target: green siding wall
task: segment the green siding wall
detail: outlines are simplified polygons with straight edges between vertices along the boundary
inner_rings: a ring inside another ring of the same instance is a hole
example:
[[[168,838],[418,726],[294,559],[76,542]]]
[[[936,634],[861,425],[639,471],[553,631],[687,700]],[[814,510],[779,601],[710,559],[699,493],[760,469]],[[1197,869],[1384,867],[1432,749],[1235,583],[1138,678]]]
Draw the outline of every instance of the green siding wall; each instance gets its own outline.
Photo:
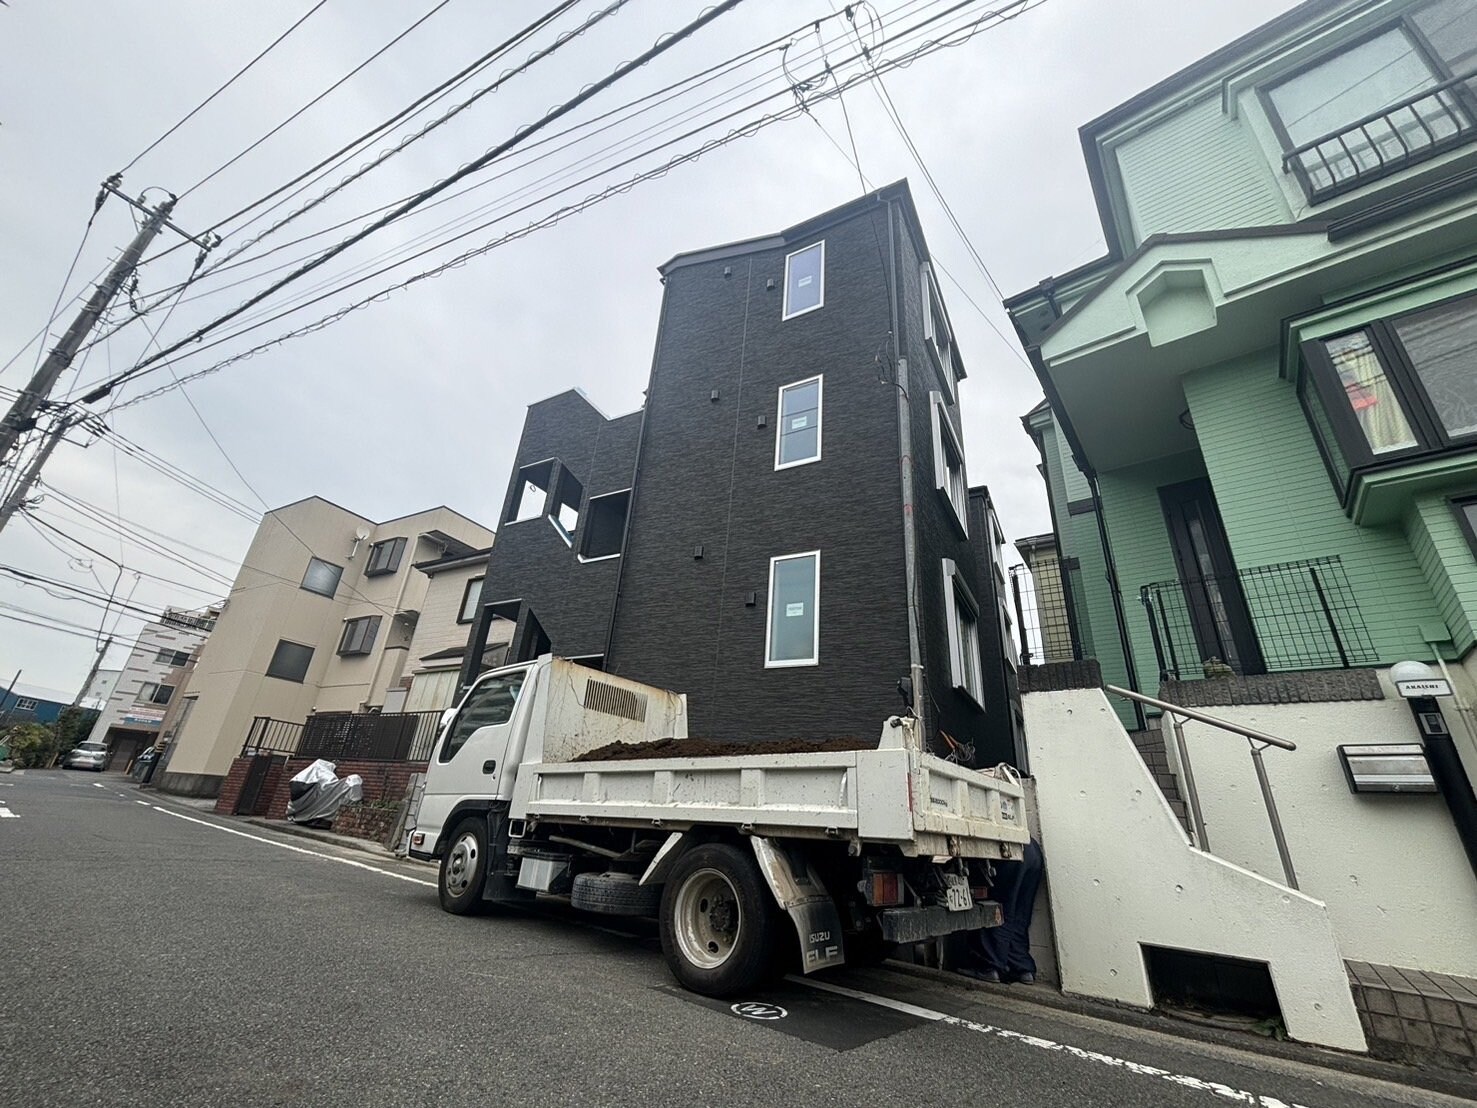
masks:
[[[1435,494],[1416,499],[1406,517],[1405,525],[1411,548],[1432,590],[1442,618],[1450,632],[1458,656],[1466,652],[1475,642],[1473,622],[1477,617],[1477,561],[1445,495]]]
[[[1252,134],[1244,116],[1231,117],[1223,110],[1218,93],[1186,106],[1118,147],[1117,158],[1137,243],[1154,233],[1203,230],[1286,223],[1292,215],[1273,177],[1266,156]]]
[[[1381,663],[1429,655],[1418,626],[1443,617],[1434,592],[1401,526],[1357,527],[1343,514],[1291,384],[1279,378],[1275,350],[1262,355],[1190,374],[1183,379],[1185,394],[1238,569],[1330,555],[1339,555]]]
[[[1072,460],[1066,441],[1053,422],[1041,435],[1046,462],[1048,488],[1060,532],[1057,537],[1062,557],[1078,559],[1080,569],[1065,579],[1075,586],[1074,599],[1084,656],[1097,659],[1105,682],[1131,688],[1118,632],[1118,626],[1095,514],[1070,515],[1067,503],[1091,497],[1090,485]],[[1136,717],[1131,706],[1117,697],[1111,700],[1125,727],[1136,727]]]
[[[1158,491],[1160,487],[1206,475],[1205,465],[1199,454],[1189,453],[1100,474],[1099,484],[1124,600],[1124,610],[1142,690],[1153,696],[1157,692],[1160,672],[1151,634],[1148,615],[1138,596],[1143,585],[1177,578],[1178,574]]]

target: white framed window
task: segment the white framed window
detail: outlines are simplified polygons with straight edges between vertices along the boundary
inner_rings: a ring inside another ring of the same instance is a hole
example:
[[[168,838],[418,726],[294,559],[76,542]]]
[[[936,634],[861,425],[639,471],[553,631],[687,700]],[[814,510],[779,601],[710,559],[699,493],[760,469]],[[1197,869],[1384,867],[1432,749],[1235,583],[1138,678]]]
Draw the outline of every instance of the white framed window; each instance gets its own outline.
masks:
[[[931,265],[925,262],[921,268],[924,317],[924,339],[937,373],[951,402],[957,400],[958,370],[954,337]]]
[[[944,579],[945,611],[949,642],[951,679],[956,689],[966,694],[978,705],[983,707],[983,698],[979,636],[979,608],[952,559],[942,559],[942,567]]]
[[[939,392],[930,392],[935,485],[949,507],[953,521],[963,536],[968,537],[967,511],[968,503],[968,486],[965,472],[963,452],[949,417],[944,399]]]
[[[775,471],[820,460],[822,448],[822,375],[813,377],[780,387],[778,396]]]
[[[786,320],[820,308],[824,303],[824,269],[825,245],[823,240],[786,255],[785,264],[784,290],[782,319]]]
[[[820,594],[820,550],[771,558],[770,565],[766,627],[766,668],[818,665],[819,606]]]
[[[35,711],[38,706],[37,700],[29,698],[18,698],[15,704],[16,711]]]

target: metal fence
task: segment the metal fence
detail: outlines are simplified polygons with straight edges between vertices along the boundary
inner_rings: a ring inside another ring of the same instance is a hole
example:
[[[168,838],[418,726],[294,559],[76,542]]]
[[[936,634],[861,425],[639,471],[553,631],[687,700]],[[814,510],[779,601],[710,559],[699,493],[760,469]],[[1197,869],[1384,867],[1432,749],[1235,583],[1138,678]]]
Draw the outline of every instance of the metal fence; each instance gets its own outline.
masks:
[[[1152,583],[1141,588],[1140,597],[1146,611],[1162,679],[1193,679],[1230,673],[1239,675],[1312,669],[1346,668],[1377,663],[1378,657],[1339,556],[1248,568],[1236,574]]]
[[[1010,568],[1011,601],[1016,623],[1020,664],[1035,665],[1081,659],[1085,655],[1077,618],[1077,602],[1072,587],[1075,562],[1065,566],[1053,559],[1036,565],[1034,570],[1018,563]]]
[[[302,724],[259,716],[253,720],[241,754],[278,753],[331,760],[406,761],[427,761],[436,740],[441,711],[403,713],[317,713]]]

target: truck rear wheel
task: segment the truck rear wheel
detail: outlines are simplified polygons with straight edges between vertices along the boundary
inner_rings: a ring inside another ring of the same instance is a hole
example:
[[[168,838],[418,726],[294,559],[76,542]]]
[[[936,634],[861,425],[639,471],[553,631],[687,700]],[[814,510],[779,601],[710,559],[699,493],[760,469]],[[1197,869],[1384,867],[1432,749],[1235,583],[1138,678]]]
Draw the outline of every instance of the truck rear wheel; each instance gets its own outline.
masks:
[[[664,957],[678,982],[692,991],[712,997],[726,997],[753,987],[767,976],[773,964],[772,947],[778,936],[777,908],[753,858],[730,844],[703,844],[682,855],[667,878],[661,902],[660,929]]]
[[[451,914],[471,914],[481,910],[488,865],[486,818],[478,816],[465,819],[456,826],[441,859],[438,884],[438,894],[441,907]]]

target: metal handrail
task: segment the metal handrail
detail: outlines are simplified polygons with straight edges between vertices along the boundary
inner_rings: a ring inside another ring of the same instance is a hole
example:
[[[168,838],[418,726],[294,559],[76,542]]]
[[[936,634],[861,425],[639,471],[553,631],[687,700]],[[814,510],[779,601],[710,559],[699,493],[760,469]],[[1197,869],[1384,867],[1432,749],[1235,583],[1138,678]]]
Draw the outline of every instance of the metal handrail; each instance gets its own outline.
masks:
[[[1246,738],[1276,846],[1288,886],[1295,890],[1299,888],[1280,818],[1262,758],[1262,752],[1268,745],[1291,751],[1298,749],[1293,742],[1190,709],[1112,685],[1104,685],[1105,691],[1159,709],[1169,716],[1175,737],[1176,748],[1197,845],[1200,850],[1209,852],[1208,838],[1183,729],[1181,717],[1194,720]]]
[[[1357,130],[1396,112],[1411,107],[1421,100],[1435,96],[1467,83],[1477,76],[1477,68],[1469,72],[1453,77],[1422,90],[1404,100],[1373,112],[1350,123],[1345,124],[1323,135],[1303,143],[1286,152],[1283,161],[1284,169],[1290,168],[1294,159],[1353,130]]]
[[[1105,690],[1114,694],[1231,732],[1256,741],[1291,751],[1298,749],[1294,742],[1274,736],[1187,708],[1156,699],[1140,693],[1107,684]]]

